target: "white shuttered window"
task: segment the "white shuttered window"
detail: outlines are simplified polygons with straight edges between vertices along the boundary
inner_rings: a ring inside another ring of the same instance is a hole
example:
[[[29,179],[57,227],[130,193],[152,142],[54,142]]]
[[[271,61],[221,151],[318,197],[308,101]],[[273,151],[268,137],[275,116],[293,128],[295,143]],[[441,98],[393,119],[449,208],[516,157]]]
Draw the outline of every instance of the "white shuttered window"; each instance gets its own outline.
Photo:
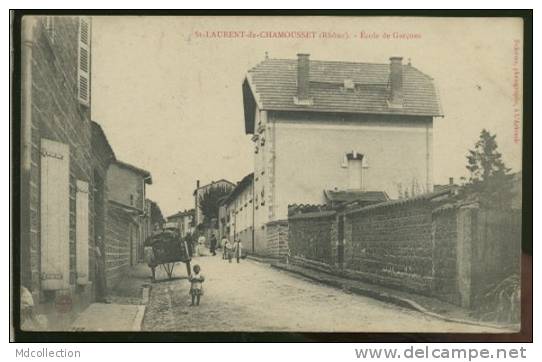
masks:
[[[77,180],[76,197],[76,262],[77,284],[82,285],[88,284],[89,264],[89,252],[88,248],[89,242],[89,187],[87,182],[79,180]]]
[[[82,105],[89,106],[90,102],[90,83],[91,39],[91,22],[89,17],[79,17],[79,32],[78,37],[79,41],[78,48],[78,97],[79,101]]]
[[[41,198],[40,203],[41,225],[41,285],[43,290],[56,290],[69,288],[70,271],[69,264],[69,145],[45,139],[41,139]]]

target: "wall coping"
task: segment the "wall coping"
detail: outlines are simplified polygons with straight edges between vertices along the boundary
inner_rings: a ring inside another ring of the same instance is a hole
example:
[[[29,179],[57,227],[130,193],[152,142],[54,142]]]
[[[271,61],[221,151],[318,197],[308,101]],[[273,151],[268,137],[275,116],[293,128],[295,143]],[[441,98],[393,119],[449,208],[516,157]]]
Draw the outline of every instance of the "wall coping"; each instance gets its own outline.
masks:
[[[323,218],[332,216],[336,216],[337,212],[332,210],[330,211],[320,211],[298,214],[290,216],[288,220],[306,219],[319,218]]]
[[[348,208],[343,211],[344,214],[350,214],[369,211],[377,209],[391,207],[396,206],[405,206],[425,202],[430,202],[435,199],[444,196],[451,196],[454,194],[452,190],[443,190],[435,192],[428,193],[411,198],[405,199],[393,200],[376,204],[348,209]]]
[[[271,221],[266,224],[268,226],[272,226],[279,225],[288,226],[288,219],[278,219],[280,220],[275,220]]]

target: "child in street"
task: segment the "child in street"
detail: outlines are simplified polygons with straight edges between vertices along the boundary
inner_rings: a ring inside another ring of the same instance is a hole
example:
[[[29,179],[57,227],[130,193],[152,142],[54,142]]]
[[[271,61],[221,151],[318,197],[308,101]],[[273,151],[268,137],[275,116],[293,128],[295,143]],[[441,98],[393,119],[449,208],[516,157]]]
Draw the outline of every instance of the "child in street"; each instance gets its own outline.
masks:
[[[201,269],[199,265],[195,264],[193,268],[194,273],[190,275],[189,280],[191,284],[189,293],[191,296],[191,306],[195,306],[193,305],[199,306],[200,302],[200,299],[203,294],[203,289],[202,285],[205,279],[203,275],[200,273]]]

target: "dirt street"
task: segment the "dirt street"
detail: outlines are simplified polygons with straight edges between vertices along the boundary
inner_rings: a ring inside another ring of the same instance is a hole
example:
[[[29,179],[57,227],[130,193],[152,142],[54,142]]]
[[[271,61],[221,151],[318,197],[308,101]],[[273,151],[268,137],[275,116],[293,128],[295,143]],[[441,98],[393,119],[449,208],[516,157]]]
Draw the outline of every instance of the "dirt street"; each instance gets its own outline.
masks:
[[[489,328],[448,322],[413,311],[365,297],[347,293],[338,289],[319,284],[304,278],[271,268],[266,264],[243,259],[239,265],[234,262],[230,264],[217,256],[194,257],[193,264],[199,264],[206,279],[204,283],[204,294],[199,307],[190,307],[189,285],[184,264],[178,264],[175,268],[176,279],[167,282],[164,271],[158,272],[158,279],[164,279],[152,285],[151,297],[145,316],[142,330],[153,331],[280,331],[345,332],[493,332]]]

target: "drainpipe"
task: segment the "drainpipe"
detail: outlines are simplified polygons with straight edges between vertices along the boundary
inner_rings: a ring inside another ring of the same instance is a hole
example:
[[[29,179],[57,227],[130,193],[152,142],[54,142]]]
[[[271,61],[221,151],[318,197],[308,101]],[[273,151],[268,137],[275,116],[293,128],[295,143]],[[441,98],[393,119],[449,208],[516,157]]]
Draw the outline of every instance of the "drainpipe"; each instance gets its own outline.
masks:
[[[30,16],[22,17],[21,38],[22,45],[21,52],[21,194],[21,245],[21,283],[32,291],[31,255],[30,208],[30,185],[32,138],[32,64],[33,34],[35,18]]]

